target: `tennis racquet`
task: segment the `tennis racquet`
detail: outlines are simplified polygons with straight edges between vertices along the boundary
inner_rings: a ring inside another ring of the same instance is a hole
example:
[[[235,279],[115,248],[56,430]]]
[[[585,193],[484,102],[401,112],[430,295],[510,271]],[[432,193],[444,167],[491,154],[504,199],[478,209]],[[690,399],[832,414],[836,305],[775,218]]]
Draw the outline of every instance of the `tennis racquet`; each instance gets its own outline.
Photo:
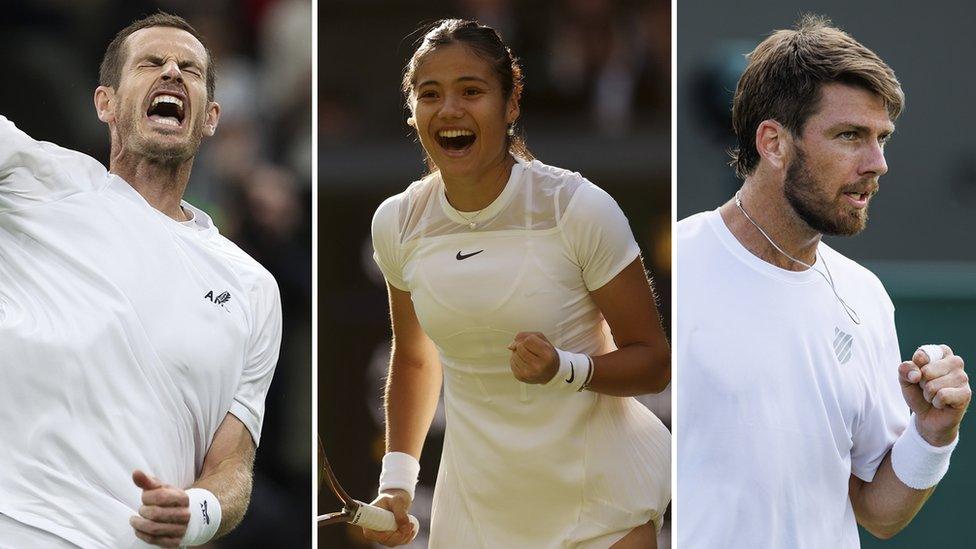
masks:
[[[377,531],[393,531],[397,529],[395,518],[393,513],[385,509],[359,501],[353,498],[343,489],[331,468],[324,451],[321,438],[318,439],[319,455],[322,471],[332,491],[344,507],[339,511],[317,516],[318,527],[334,524],[346,523]],[[409,514],[409,519],[413,527],[414,537],[419,533],[419,521],[413,516]]]

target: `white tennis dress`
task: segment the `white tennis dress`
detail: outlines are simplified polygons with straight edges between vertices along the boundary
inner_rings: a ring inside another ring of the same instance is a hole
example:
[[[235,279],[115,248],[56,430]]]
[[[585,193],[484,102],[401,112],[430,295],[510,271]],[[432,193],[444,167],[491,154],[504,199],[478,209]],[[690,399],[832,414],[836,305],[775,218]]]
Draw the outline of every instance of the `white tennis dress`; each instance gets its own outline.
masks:
[[[269,273],[217,231],[207,214],[183,203],[194,219],[180,224],[152,207],[126,182],[86,155],[34,140],[0,116],[0,548],[6,539],[35,539],[33,543],[16,542],[16,547],[53,547],[55,537],[85,548],[145,547],[127,522],[140,508],[141,491],[130,478],[137,467],[167,483],[186,488],[196,479],[214,434],[229,411],[242,421],[258,443],[264,411],[264,401],[277,359],[281,335],[281,308],[276,284]]]
[[[443,366],[447,429],[435,493],[430,548],[605,548],[651,518],[657,526],[670,498],[670,434],[660,421],[636,400],[519,383],[510,371],[508,346],[519,331],[541,331],[557,348],[598,355],[614,349],[607,325],[588,292],[602,287],[640,254],[623,213],[611,197],[578,174],[534,162],[517,162],[503,192],[474,220],[476,227],[450,206],[437,172],[381,204],[373,220],[374,257],[392,286],[410,292],[419,321],[438,348]]]

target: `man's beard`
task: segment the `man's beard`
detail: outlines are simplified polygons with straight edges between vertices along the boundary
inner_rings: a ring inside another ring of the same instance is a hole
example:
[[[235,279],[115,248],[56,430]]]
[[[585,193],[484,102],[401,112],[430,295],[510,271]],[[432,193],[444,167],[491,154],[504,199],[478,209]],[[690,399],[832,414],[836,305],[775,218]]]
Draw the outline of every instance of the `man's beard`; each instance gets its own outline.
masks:
[[[822,234],[840,236],[853,236],[865,228],[868,217],[867,208],[859,209],[854,208],[848,213],[836,213],[837,197],[828,195],[808,168],[805,153],[797,146],[797,155],[788,168],[784,182],[784,194],[796,214],[809,226]]]
[[[193,158],[199,148],[202,138],[202,123],[196,128],[192,128],[188,140],[174,143],[161,143],[150,136],[143,135],[138,132],[136,118],[131,116],[121,116],[122,112],[116,115],[121,121],[118,128],[119,140],[122,146],[131,152],[151,162],[175,166]]]

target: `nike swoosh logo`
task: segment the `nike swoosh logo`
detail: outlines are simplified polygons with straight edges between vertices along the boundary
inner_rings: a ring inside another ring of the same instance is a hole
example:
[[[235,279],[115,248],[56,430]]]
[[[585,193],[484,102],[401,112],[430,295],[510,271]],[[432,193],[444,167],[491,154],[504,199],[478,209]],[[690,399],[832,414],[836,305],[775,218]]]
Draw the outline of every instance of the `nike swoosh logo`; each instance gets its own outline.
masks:
[[[571,371],[571,375],[569,379],[565,379],[566,383],[572,383],[575,377],[575,370],[574,365],[572,361],[570,361]]]
[[[458,260],[463,260],[478,254],[482,253],[484,250],[480,250],[475,252],[467,254],[462,254],[460,250],[456,256],[457,261]]]

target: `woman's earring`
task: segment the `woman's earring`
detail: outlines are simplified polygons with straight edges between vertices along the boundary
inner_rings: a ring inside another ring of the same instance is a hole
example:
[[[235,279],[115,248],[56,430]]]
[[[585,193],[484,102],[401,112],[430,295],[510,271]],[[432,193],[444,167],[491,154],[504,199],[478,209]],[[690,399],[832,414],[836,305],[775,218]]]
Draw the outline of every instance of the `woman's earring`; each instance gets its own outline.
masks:
[[[514,128],[514,124],[509,126],[506,133],[510,137],[514,136],[515,132]]]

